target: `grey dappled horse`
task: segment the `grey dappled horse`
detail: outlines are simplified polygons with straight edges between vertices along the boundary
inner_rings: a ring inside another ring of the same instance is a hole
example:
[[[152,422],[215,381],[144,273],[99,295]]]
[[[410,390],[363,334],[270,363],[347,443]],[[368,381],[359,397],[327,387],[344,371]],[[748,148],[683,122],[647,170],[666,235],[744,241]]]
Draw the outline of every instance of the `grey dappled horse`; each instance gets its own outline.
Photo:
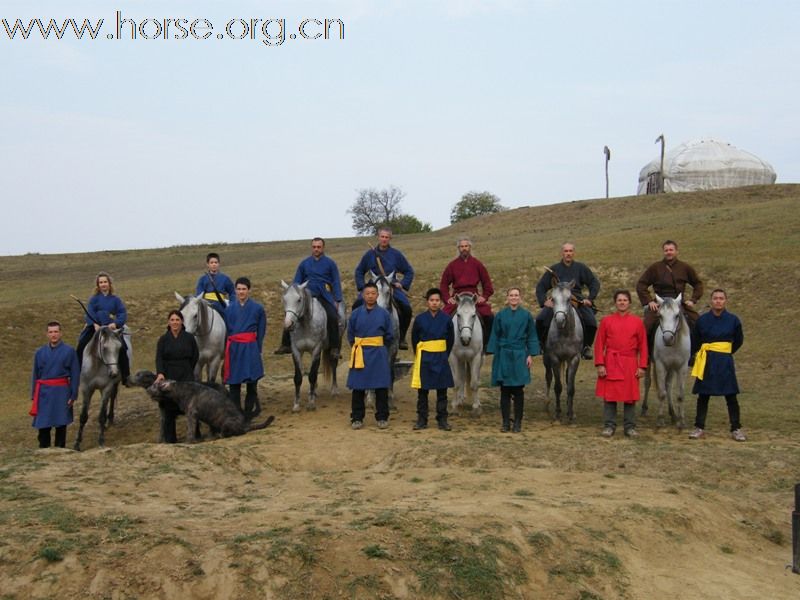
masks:
[[[458,306],[452,318],[455,332],[455,341],[449,357],[449,362],[454,380],[455,393],[452,403],[452,412],[457,415],[459,407],[466,402],[466,388],[468,382],[472,397],[472,412],[473,416],[479,416],[482,411],[479,399],[479,385],[480,371],[483,360],[483,328],[476,307],[478,294],[472,293],[462,293],[456,295]]]
[[[88,419],[89,409],[92,395],[97,390],[101,390],[101,405],[99,417],[99,429],[98,446],[103,447],[106,422],[113,422],[114,403],[116,398],[121,377],[118,365],[119,354],[122,347],[122,330],[113,330],[106,325],[97,330],[84,350],[79,383],[79,395],[83,402],[80,417],[80,426],[74,446],[74,450],[80,450],[84,428]]]
[[[283,288],[284,328],[289,331],[294,370],[295,397],[292,410],[297,413],[300,409],[300,391],[303,377],[302,366],[302,355],[307,352],[312,356],[308,377],[310,387],[307,410],[316,410],[316,391],[319,366],[322,361],[324,375],[331,378],[331,395],[338,395],[336,372],[338,364],[338,352],[332,354],[327,331],[327,313],[319,300],[313,297],[307,287],[307,282],[300,284],[288,284],[282,280],[281,284]],[[338,326],[341,340],[344,327],[344,304],[340,302]]]
[[[550,292],[553,302],[553,317],[549,327],[543,351],[543,359],[546,377],[546,393],[549,406],[551,381],[555,379],[554,391],[556,404],[554,419],[561,420],[560,400],[562,389],[562,374],[564,374],[567,391],[567,419],[569,423],[575,422],[574,407],[575,379],[580,362],[584,336],[582,325],[576,309],[572,305],[571,300],[574,281],[557,283]]]
[[[394,271],[386,275],[377,275],[370,270],[367,275],[366,282],[372,281],[376,284],[378,291],[377,305],[382,307],[390,313],[392,324],[393,341],[388,348],[388,357],[391,376],[391,381],[388,392],[389,406],[392,411],[396,409],[393,394],[393,388],[395,377],[395,371],[394,367],[396,360],[399,347],[399,317],[397,309],[394,304],[393,293],[393,286],[391,282],[394,280]],[[366,400],[366,405],[371,407],[374,406],[374,391],[369,389]]]
[[[199,358],[194,370],[194,379],[202,382],[202,374],[205,367],[208,382],[213,383],[224,360],[226,337],[226,325],[224,319],[217,310],[213,308],[209,302],[203,299],[202,295],[184,297],[175,292],[176,299],[181,303],[180,310],[184,318],[184,324],[186,331],[194,335],[198,346]]]
[[[657,427],[665,426],[665,404],[668,406],[672,421],[680,430],[685,427],[684,390],[688,372],[688,362],[691,351],[689,325],[681,309],[682,293],[676,299],[656,297],[659,308],[659,324],[655,333],[653,355],[649,363],[645,378],[645,391],[641,414],[646,415],[648,407],[648,397],[651,380],[651,371],[654,367],[656,387],[659,399],[659,409],[656,423]],[[677,390],[677,402],[673,404],[673,384]]]

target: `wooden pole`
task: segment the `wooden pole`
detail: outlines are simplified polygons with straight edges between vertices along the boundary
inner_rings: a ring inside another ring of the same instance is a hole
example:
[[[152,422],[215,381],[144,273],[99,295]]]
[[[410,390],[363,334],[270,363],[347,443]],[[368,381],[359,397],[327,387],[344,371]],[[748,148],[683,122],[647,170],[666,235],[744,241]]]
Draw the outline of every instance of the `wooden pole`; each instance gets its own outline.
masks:
[[[792,572],[796,574],[800,574],[800,483],[795,485],[795,509],[792,513],[792,539],[793,551]]]
[[[609,147],[604,145],[605,163],[605,172],[606,194],[606,198],[609,198],[609,182],[608,167],[608,163],[610,160],[611,153]]]
[[[665,143],[664,134],[662,133],[655,141],[656,143],[660,141],[661,143],[660,161],[659,182],[659,188],[658,193],[665,193],[664,184],[664,167],[665,147]]]

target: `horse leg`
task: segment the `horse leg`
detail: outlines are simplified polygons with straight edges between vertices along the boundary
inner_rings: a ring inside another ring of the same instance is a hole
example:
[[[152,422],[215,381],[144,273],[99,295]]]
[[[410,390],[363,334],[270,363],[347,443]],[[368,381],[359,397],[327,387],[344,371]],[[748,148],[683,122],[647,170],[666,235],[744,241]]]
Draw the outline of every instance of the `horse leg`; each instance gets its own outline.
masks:
[[[98,420],[99,426],[98,447],[104,447],[105,441],[105,431],[107,420],[109,402],[113,391],[113,385],[111,390],[104,389],[101,396],[101,405]]]
[[[649,392],[651,385],[651,379],[652,363],[648,363],[648,365],[645,371],[644,386],[644,397],[642,405],[640,415],[643,417],[647,415],[648,409],[648,400]]]
[[[472,360],[469,367],[470,373],[470,386],[472,394],[472,416],[477,417],[482,414],[482,410],[479,398],[479,388],[480,370],[482,359],[482,357],[479,350],[476,356]]]
[[[117,399],[118,395],[118,389],[119,385],[115,384],[112,389],[111,394],[109,400],[109,406],[107,414],[107,426],[110,427],[114,424],[114,413]]]
[[[545,358],[544,362],[545,374],[545,381],[546,385],[545,392],[545,410],[551,417],[550,412],[551,388],[553,380],[553,376],[552,367],[549,362]]]
[[[320,349],[318,349],[312,356],[312,360],[308,377],[310,386],[308,403],[307,406],[307,410],[311,411],[316,410],[316,391],[318,374],[321,356]]]
[[[555,414],[554,421],[561,421],[561,409],[560,402],[561,394],[563,389],[561,380],[562,376],[562,363],[560,362],[553,367],[554,385],[555,407]]]
[[[388,390],[388,395],[389,411],[396,411],[397,407],[395,401],[393,392],[393,388],[395,379],[394,367],[394,363],[396,359],[396,353],[392,358],[390,362],[390,384]]]
[[[293,352],[292,354],[294,366],[294,376],[295,396],[292,408],[292,412],[296,413],[300,411],[300,393],[302,382],[302,368],[301,357],[299,353]]]
[[[681,431],[686,427],[684,397],[686,376],[688,369],[685,362],[676,374],[677,400],[678,415],[677,426],[679,431]]]
[[[655,380],[659,401],[658,413],[656,423],[657,428],[665,426],[665,404],[668,403],[667,390],[667,376],[666,367],[660,362],[655,363]]]
[[[84,428],[88,420],[89,409],[91,398],[91,393],[89,390],[83,389],[80,394],[83,400],[81,413],[80,416],[80,424],[77,436],[74,444],[74,448],[77,452],[81,450],[80,446],[81,446]]]
[[[214,383],[215,381],[223,360],[222,356],[217,355],[212,358],[208,361],[206,363],[208,382]]]
[[[567,421],[570,425],[575,423],[574,403],[576,373],[580,365],[581,356],[580,352],[573,357],[568,365],[566,372],[567,398]]]
[[[365,397],[365,408],[373,408],[375,405],[375,394],[374,390],[370,389],[371,390],[367,390]]]
[[[331,357],[329,352],[328,356],[329,368],[330,368],[332,381],[330,390],[331,396],[338,396],[339,391],[338,388],[337,378],[338,358]]]

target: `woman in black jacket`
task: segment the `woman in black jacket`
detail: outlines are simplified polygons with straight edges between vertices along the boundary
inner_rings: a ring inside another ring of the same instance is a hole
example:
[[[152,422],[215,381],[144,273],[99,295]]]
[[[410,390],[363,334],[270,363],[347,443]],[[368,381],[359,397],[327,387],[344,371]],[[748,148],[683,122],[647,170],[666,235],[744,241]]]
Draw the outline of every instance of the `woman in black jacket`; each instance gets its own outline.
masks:
[[[183,314],[178,310],[173,310],[169,313],[167,331],[158,339],[156,354],[156,363],[157,381],[168,379],[179,381],[194,381],[194,369],[199,357],[199,350],[194,336],[186,331],[183,322]],[[173,404],[161,403],[163,441],[167,443],[173,443],[177,442],[176,427],[176,415],[181,414]]]

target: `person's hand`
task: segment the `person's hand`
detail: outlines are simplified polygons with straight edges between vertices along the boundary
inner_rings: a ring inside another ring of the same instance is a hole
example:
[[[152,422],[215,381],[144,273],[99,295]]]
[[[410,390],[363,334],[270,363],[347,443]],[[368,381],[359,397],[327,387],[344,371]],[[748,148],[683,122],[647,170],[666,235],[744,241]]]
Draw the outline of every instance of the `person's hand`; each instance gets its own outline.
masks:
[[[529,355],[528,357],[527,355],[526,364],[527,368],[530,369],[532,364],[532,361],[533,357]]]
[[[637,379],[640,379],[645,376],[645,369],[639,368],[637,368],[636,375],[635,375]]]
[[[648,303],[648,306],[649,310],[653,312],[657,312],[659,310],[659,306],[657,302],[656,302],[652,300]]]
[[[110,323],[108,327],[113,331],[116,331],[117,329],[117,325],[114,323]]]
[[[689,307],[693,307],[695,306],[695,302],[694,301],[690,299],[685,301],[684,304]]]
[[[155,383],[165,380],[165,378],[164,374],[160,373],[156,376]]]
[[[449,304],[456,304],[456,302],[455,298],[451,297],[447,300],[448,305]]]
[[[393,286],[398,289],[402,287],[401,283],[399,281],[395,281],[394,283],[393,281]]]
[[[93,324],[95,331],[97,331],[102,327],[99,324],[95,323]]]
[[[477,303],[481,304],[486,302],[486,298],[485,298],[482,296],[478,296],[477,301]]]
[[[67,401],[67,405],[68,407],[72,407],[74,403],[75,400],[71,398]]]
[[[547,307],[552,308],[554,307],[554,303],[552,299],[553,298],[547,298],[544,303],[544,306]]]
[[[587,307],[591,307],[592,305],[592,301],[589,299],[583,299],[582,302],[583,306]]]
[[[604,365],[599,365],[596,367],[597,371],[598,377],[602,378],[606,377],[607,374],[606,369]]]

